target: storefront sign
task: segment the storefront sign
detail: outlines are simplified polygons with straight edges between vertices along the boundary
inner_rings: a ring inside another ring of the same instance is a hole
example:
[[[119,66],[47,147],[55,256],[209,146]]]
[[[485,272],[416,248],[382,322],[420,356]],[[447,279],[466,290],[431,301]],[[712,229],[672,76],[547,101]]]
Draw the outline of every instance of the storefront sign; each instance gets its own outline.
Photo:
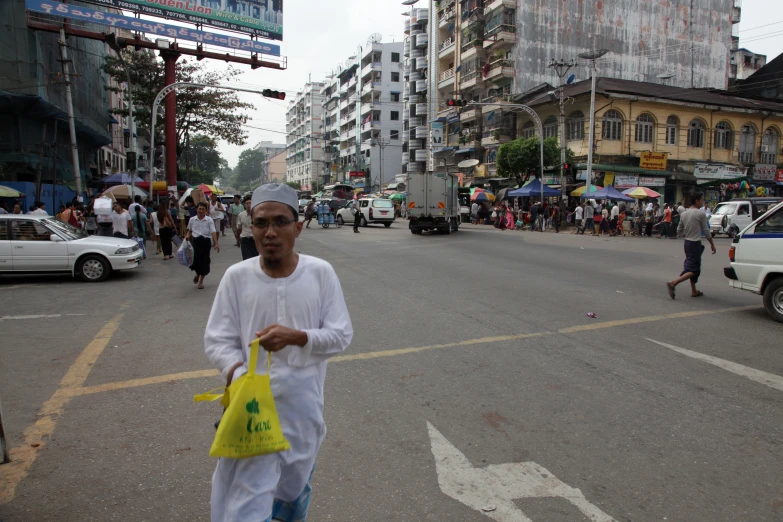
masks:
[[[773,164],[756,164],[753,168],[753,172],[752,179],[755,181],[768,181],[770,182],[775,180],[777,170],[777,166]]]
[[[730,179],[734,179],[746,176],[748,172],[746,168],[729,165],[720,165],[701,163],[697,163],[694,169],[694,176],[699,179],[715,180]]]
[[[615,178],[615,173],[611,172],[606,172],[604,176],[604,182],[603,180],[604,186],[606,186],[613,185]]]
[[[486,177],[487,166],[484,164],[480,164],[482,165],[477,165],[474,169],[474,177]]]
[[[649,170],[666,170],[667,164],[667,157],[666,153],[656,152],[642,152],[640,158],[640,167]]]
[[[783,170],[777,170],[775,181],[779,183],[783,183]]]
[[[364,177],[364,172],[362,171],[350,171],[349,173],[349,177]]]
[[[161,36],[227,48],[265,54],[273,56],[280,56],[280,46],[247,39],[190,28],[155,22],[151,20],[140,19],[115,13],[87,8],[81,6],[43,0],[26,0],[26,8],[30,11],[48,14],[70,19],[100,24],[134,31],[143,32],[150,35]]]
[[[631,174],[616,174],[614,186],[617,188],[626,188],[639,186],[638,181],[638,176]]]
[[[581,181],[586,181],[586,170],[582,170],[577,172],[577,179]],[[593,171],[591,178],[592,183],[594,184],[596,179],[596,176],[597,172]]]
[[[648,187],[657,186],[665,186],[666,178],[662,177],[652,176],[639,176],[638,181],[638,186]]]

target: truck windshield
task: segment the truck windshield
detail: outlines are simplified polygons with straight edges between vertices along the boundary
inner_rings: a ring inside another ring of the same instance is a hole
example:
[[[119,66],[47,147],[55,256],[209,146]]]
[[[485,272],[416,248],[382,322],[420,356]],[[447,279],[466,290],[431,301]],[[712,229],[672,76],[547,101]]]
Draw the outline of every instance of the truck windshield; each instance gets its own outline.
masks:
[[[373,200],[372,206],[375,208],[392,208],[393,206],[392,202],[390,200],[384,199]]]
[[[735,205],[720,205],[714,210],[714,215],[732,215],[735,213],[736,207]]]

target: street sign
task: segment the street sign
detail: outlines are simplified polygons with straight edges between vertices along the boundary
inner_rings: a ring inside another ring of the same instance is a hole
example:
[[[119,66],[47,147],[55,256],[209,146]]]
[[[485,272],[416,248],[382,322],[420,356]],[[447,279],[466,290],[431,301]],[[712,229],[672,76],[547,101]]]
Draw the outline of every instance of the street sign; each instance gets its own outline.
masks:
[[[455,447],[435,428],[428,422],[427,424],[440,488],[448,496],[498,522],[531,522],[524,512],[515,505],[514,500],[528,498],[563,498],[572,504],[592,522],[617,522],[613,518],[588,501],[579,489],[572,488],[555,477],[550,471],[534,462],[526,462],[492,465],[482,468],[474,467],[462,453]]]

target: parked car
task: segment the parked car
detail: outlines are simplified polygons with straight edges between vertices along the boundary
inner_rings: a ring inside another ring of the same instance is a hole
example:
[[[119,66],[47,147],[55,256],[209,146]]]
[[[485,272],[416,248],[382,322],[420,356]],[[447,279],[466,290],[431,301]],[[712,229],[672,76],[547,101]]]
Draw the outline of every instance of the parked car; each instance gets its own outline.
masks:
[[[305,211],[306,206],[308,205],[311,200],[307,199],[299,199],[298,204],[298,211],[300,216],[303,216]]]
[[[734,237],[771,208],[782,201],[783,198],[742,198],[720,203],[716,207],[709,221],[712,236],[719,234],[727,234],[730,238]]]
[[[762,295],[765,308],[772,318],[779,322],[783,322],[783,203],[780,203],[755,221],[736,236],[729,251],[730,266],[724,269],[724,273],[732,287],[749,291]]]
[[[141,264],[143,253],[135,240],[107,237],[91,236],[79,229],[48,216],[18,215],[6,214],[0,216],[0,273],[68,272],[88,282],[99,282],[105,280],[113,270],[125,270],[135,268]]]
[[[355,215],[353,211],[355,204],[359,210],[358,219],[360,219],[360,226],[366,226],[371,223],[382,223],[388,229],[395,220],[395,215],[394,206],[391,200],[383,198],[365,198],[351,201],[337,212],[336,223],[340,226],[346,223],[354,223]]]

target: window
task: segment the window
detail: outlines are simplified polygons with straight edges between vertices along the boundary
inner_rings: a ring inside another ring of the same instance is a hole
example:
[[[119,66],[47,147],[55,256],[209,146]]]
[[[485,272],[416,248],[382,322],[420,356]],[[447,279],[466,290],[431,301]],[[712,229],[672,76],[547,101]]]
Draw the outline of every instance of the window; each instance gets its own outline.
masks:
[[[622,127],[622,117],[618,111],[614,110],[609,110],[604,114],[603,125],[603,136],[604,140],[621,141],[623,132]]]
[[[394,82],[399,82],[400,80],[400,73],[398,72],[392,72],[391,75],[391,81]]]
[[[755,229],[755,233],[773,233],[778,234],[783,233],[783,211],[779,210],[757,225]]]
[[[391,114],[390,119],[393,121],[398,121],[399,119],[399,111],[391,111]]]
[[[585,124],[585,119],[584,114],[580,111],[576,111],[569,116],[567,123],[567,138],[569,141],[576,140],[583,140],[585,136],[585,132],[584,128]]]
[[[754,159],[755,139],[756,130],[752,125],[748,124],[742,127],[739,137],[739,162],[745,164],[752,163]]]
[[[749,205],[745,204],[738,206],[737,213],[737,215],[749,215],[750,212]]]
[[[666,136],[665,141],[666,145],[677,145],[677,131],[679,124],[679,119],[675,116],[669,116],[667,119]]]
[[[558,135],[558,126],[557,119],[553,116],[549,116],[543,123],[543,130],[544,138],[557,137]]]
[[[716,125],[714,139],[714,149],[722,149],[731,150],[733,147],[733,132],[730,126],[727,122],[723,121]]]
[[[32,220],[21,220],[12,222],[13,239],[19,241],[50,241],[51,233],[42,223]]]
[[[638,116],[636,120],[635,133],[635,141],[642,143],[653,143],[654,127],[654,121],[652,116],[646,113]]]
[[[392,52],[391,55],[391,61],[394,63],[399,63],[400,61],[400,53]]]
[[[400,93],[391,93],[391,101],[394,102],[399,102],[400,100]]]
[[[372,203],[372,207],[375,208],[393,208],[393,202],[387,199],[375,199]]]
[[[1,222],[0,223],[0,241],[10,240],[9,239],[8,230],[5,221]]]
[[[390,136],[390,140],[398,140],[399,138],[399,131],[397,130],[391,130],[390,133],[389,138]]]
[[[703,123],[699,120],[694,120],[689,123],[687,144],[689,147],[700,148],[704,147],[704,140],[705,128]]]
[[[528,121],[523,125],[522,130],[522,137],[526,139],[530,138],[535,136],[536,132],[535,126],[532,121]]]
[[[761,160],[760,163],[765,164],[777,164],[777,152],[779,144],[779,136],[776,130],[772,128],[768,128],[764,133],[764,136],[762,142],[762,147],[760,156]]]

